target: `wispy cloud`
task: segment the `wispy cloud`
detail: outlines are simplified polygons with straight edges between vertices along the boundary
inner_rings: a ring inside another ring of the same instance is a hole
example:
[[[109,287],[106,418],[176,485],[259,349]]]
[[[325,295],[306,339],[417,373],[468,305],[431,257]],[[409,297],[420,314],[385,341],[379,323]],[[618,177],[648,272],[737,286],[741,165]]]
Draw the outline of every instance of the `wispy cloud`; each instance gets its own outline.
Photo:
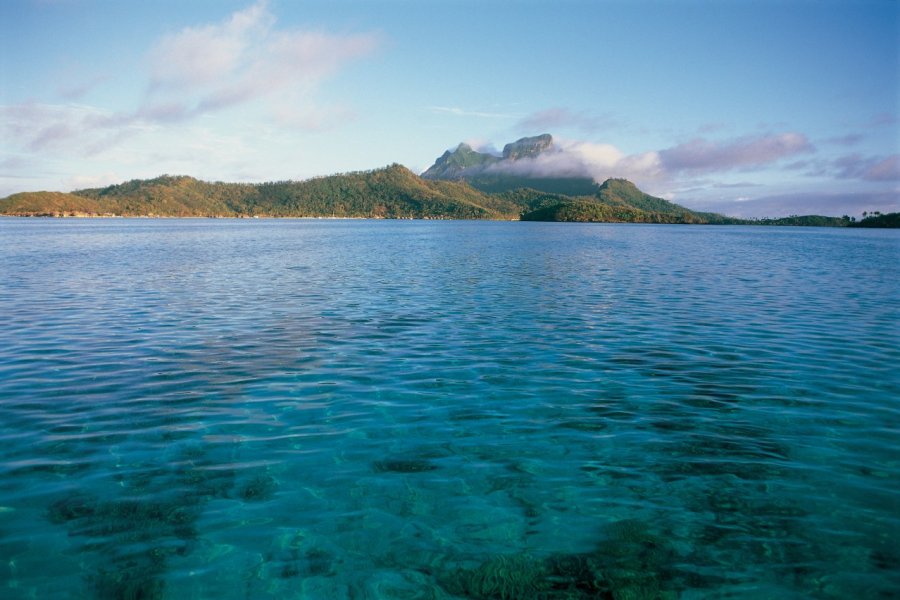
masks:
[[[37,153],[77,151],[83,155],[95,154],[103,149],[103,142],[113,137],[120,139],[130,136],[140,130],[140,126],[134,118],[103,111],[86,105],[70,104],[47,104],[31,102],[12,106],[0,106],[0,129],[8,140],[20,151]]]
[[[714,142],[698,139],[666,149],[628,154],[611,144],[566,140],[557,141],[555,151],[543,153],[535,158],[524,159],[511,163],[500,163],[489,168],[542,177],[554,175],[589,176],[600,182],[610,177],[626,177],[659,193],[672,188],[673,181],[700,173],[713,174],[766,167],[787,157],[814,151],[805,135],[797,133],[785,133],[776,135],[745,137]]]
[[[315,104],[316,93],[324,80],[352,61],[371,54],[379,47],[381,36],[373,33],[343,35],[278,28],[265,0],[261,0],[249,8],[236,12],[221,22],[188,28],[163,36],[147,53],[147,92],[144,99],[131,110],[109,110],[73,103],[60,104],[31,102],[15,105],[0,106],[0,133],[19,151],[94,154],[104,151],[137,134],[191,121],[201,116],[242,107],[251,108],[256,116],[280,126],[317,131],[345,122],[352,114],[352,110],[336,105],[323,109]],[[82,85],[60,89],[62,96],[75,100],[106,79],[98,76]]]
[[[791,156],[814,151],[805,135],[797,133],[785,133],[776,135],[745,137],[713,142],[702,138],[666,149],[628,154],[611,144],[566,140],[557,141],[555,151],[510,163],[501,163],[490,168],[537,176],[563,175],[592,177],[599,182],[611,177],[626,177],[651,192],[665,195],[676,186],[675,182],[700,173],[718,174],[765,167]]]
[[[91,77],[80,79],[78,81],[66,83],[59,86],[57,91],[61,97],[68,101],[77,101],[96,88],[100,85],[110,80],[109,75],[96,75]]]
[[[784,158],[813,151],[813,147],[806,136],[799,133],[790,132],[780,134],[741,138],[715,142],[700,138],[660,151],[659,156],[664,169],[674,172],[710,172],[754,168],[769,165]]]
[[[843,179],[859,179],[867,181],[900,181],[900,153],[885,157],[865,157],[858,154],[851,154],[839,158],[834,161],[834,167],[837,177]]]
[[[863,211],[900,212],[900,199],[895,192],[884,191],[841,193],[822,193],[806,192],[770,195],[732,200],[721,200],[702,202],[683,202],[692,209],[717,212],[731,216],[744,218],[767,217],[783,217],[793,215],[819,214],[833,216],[846,215],[859,216]]]
[[[374,33],[339,35],[317,31],[279,30],[264,0],[246,9],[235,13],[221,23],[187,28],[162,38],[149,53],[150,79],[148,100],[139,112],[145,117],[160,113],[166,119],[194,117],[265,99],[270,101],[270,114],[275,114],[286,124],[306,124],[318,111],[309,111],[309,95],[328,77],[351,61],[371,54],[380,46],[381,36]],[[288,106],[298,107],[286,115]]]
[[[858,133],[850,133],[825,139],[824,141],[829,144],[848,147],[857,145],[865,139],[865,135]]]
[[[73,175],[66,180],[66,188],[79,189],[103,187],[117,183],[122,182],[122,177],[113,172],[108,172],[97,175]]]

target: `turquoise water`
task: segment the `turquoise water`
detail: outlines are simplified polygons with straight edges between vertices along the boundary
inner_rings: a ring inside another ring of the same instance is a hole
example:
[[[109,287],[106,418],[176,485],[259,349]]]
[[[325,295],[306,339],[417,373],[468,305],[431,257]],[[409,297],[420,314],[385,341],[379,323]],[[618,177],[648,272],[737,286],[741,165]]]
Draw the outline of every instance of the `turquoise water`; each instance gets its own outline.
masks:
[[[464,222],[0,219],[0,598],[290,598],[337,599],[566,598],[880,598],[900,595],[900,375],[900,236],[894,231],[730,227]]]

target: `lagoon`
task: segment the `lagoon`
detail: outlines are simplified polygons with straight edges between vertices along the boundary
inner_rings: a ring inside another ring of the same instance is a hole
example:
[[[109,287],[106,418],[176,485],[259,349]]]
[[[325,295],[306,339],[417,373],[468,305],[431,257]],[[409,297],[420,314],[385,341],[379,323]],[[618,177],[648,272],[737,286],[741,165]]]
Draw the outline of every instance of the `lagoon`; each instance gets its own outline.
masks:
[[[900,523],[900,235],[891,230],[439,221],[122,219],[5,219],[0,221],[0,596],[7,598],[876,598],[899,593]]]

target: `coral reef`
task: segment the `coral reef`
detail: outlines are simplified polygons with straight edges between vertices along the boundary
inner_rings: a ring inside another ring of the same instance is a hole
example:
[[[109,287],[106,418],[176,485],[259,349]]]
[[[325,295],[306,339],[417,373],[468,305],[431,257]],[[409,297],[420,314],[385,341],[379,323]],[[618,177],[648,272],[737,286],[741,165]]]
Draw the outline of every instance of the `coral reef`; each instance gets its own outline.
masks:
[[[391,458],[377,461],[373,465],[375,471],[379,473],[387,472],[408,473],[424,472],[437,469],[437,466],[427,460],[419,459]]]
[[[261,501],[270,499],[274,494],[278,487],[275,479],[269,475],[265,474],[259,474],[243,484],[239,489],[238,494],[240,498],[246,501]]]
[[[620,600],[668,600],[677,598],[681,574],[672,566],[676,561],[674,550],[661,537],[654,534],[641,521],[625,520],[613,523],[607,527],[601,540],[592,552],[577,554],[558,554],[539,559],[523,554],[495,556],[474,568],[457,568],[439,578],[441,585],[450,593],[480,600],[578,600],[597,599]]]
[[[490,559],[474,569],[460,569],[444,582],[450,593],[462,595],[473,598],[489,600],[515,600],[525,598],[540,598],[542,593],[550,589],[549,574],[545,564],[526,555],[502,555]]]

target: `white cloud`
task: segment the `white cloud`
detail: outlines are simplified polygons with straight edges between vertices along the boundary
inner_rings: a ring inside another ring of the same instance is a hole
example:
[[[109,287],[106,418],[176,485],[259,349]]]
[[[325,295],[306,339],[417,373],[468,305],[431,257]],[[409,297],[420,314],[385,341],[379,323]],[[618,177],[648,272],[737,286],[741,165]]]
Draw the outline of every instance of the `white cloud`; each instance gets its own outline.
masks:
[[[7,144],[20,152],[48,154],[62,154],[76,152],[80,155],[91,155],[100,153],[108,147],[108,142],[114,139],[118,142],[139,132],[143,128],[135,119],[84,105],[72,104],[47,104],[30,102],[11,106],[0,106],[0,129]]]
[[[628,155],[612,144],[569,140],[554,140],[554,151],[541,153],[537,157],[520,159],[514,162],[504,162],[489,166],[491,170],[541,177],[562,176],[590,177],[599,182],[611,177],[624,177],[630,179],[639,185],[649,186],[655,190],[667,179],[667,175],[662,168],[658,153],[650,152]]]
[[[150,52],[151,74],[151,85],[155,87],[172,88],[193,88],[198,86],[213,85],[224,78],[230,77],[242,66],[246,65],[250,48],[260,39],[265,39],[275,20],[268,11],[265,2],[259,2],[245,10],[234,13],[229,19],[219,24],[185,28],[180,33],[165,35]]]
[[[668,171],[704,172],[725,171],[742,168],[753,168],[768,165],[789,156],[812,151],[813,147],[805,135],[793,132],[779,134],[740,138],[715,142],[700,138],[660,151],[659,155],[663,167]]]
[[[344,35],[277,28],[275,19],[264,0],[217,23],[191,27],[164,36],[148,53],[147,94],[144,100],[132,109],[107,110],[96,106],[31,102],[0,107],[0,133],[7,151],[81,157],[101,154],[139,136],[176,125],[179,132],[197,118],[238,108],[246,109],[242,117],[295,129],[317,131],[338,125],[350,119],[353,111],[340,105],[332,105],[324,109],[316,105],[316,97],[323,80],[354,60],[372,53],[380,44],[380,36],[372,33]]]
[[[303,125],[307,120],[309,95],[316,90],[324,78],[333,74],[350,61],[370,54],[380,45],[380,36],[372,33],[339,35],[318,31],[280,30],[275,27],[276,21],[263,0],[218,24],[187,28],[178,33],[165,36],[150,52],[151,80],[148,100],[139,112],[146,119],[158,114],[169,120],[195,117],[268,98],[270,115],[277,112],[282,122]],[[285,107],[297,106],[297,118],[284,119]]]
[[[859,179],[869,181],[900,181],[900,154],[896,154],[885,157],[864,157],[858,154],[853,154],[841,157],[834,161],[833,167],[836,171],[836,177],[843,179]]]
[[[123,178],[113,172],[106,172],[106,173],[90,175],[73,175],[66,180],[66,187],[75,190],[80,189],[104,187],[114,184],[122,182]]]

